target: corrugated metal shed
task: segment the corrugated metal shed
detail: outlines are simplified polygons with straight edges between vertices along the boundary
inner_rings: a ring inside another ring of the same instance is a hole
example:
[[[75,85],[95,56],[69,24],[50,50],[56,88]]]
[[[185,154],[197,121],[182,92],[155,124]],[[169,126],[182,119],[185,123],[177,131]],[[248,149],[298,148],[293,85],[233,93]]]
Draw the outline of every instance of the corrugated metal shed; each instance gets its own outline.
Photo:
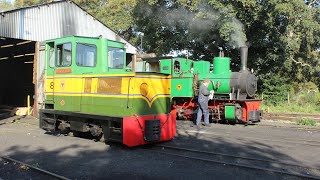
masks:
[[[92,37],[96,37],[101,35],[105,38],[122,42],[127,44],[127,53],[136,54],[137,49],[105,25],[85,11],[72,1],[63,0],[46,4],[24,8],[14,10],[0,13],[0,36],[12,38],[36,41],[42,41],[72,35]]]

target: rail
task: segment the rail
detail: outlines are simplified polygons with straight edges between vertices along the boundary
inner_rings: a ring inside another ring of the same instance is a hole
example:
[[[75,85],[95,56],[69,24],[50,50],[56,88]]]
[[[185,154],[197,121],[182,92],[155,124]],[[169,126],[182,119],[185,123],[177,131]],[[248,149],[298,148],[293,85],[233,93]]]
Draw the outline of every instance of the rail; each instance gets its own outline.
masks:
[[[1,159],[12,162],[26,166],[34,170],[47,175],[53,177],[57,179],[64,180],[70,180],[70,179],[63,176],[59,175],[55,173],[50,172],[46,170],[34,166],[20,161],[9,157],[0,157]]]
[[[320,114],[307,114],[289,113],[264,113],[263,115],[263,119],[278,120],[296,121],[305,118],[315,120],[315,121],[320,122]]]
[[[218,153],[185,148],[172,146],[162,145],[157,145],[145,150],[148,150],[168,155],[173,156],[184,158],[212,163],[219,164],[241,168],[249,169],[280,174],[290,176],[301,178],[314,179],[320,179],[320,169],[314,167],[306,166],[295,164],[281,162],[277,160],[273,159],[262,159],[251,157],[240,156],[221,153]],[[254,163],[252,162],[260,162],[260,164]]]

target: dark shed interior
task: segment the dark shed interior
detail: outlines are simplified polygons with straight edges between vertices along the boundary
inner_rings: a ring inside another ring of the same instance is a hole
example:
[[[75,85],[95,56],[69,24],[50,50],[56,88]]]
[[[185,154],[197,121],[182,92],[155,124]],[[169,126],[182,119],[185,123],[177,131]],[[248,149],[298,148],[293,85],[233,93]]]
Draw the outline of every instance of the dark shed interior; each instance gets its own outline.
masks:
[[[27,107],[27,96],[30,95],[30,104],[33,104],[34,89],[33,78],[33,66],[35,50],[35,46],[36,42],[18,39],[7,38],[5,37],[0,37],[0,101],[0,105],[15,107]]]

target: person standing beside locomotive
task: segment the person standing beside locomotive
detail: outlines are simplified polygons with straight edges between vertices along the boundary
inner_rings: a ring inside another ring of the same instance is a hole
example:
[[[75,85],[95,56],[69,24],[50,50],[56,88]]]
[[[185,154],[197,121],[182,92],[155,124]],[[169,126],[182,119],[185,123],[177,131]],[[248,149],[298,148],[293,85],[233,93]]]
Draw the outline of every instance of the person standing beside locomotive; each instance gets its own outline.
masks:
[[[208,86],[210,82],[210,80],[209,79],[205,79],[201,85],[199,89],[198,100],[199,105],[198,110],[196,122],[196,126],[199,127],[201,122],[202,114],[204,117],[204,125],[206,126],[210,126],[209,119],[209,111],[208,106],[209,96],[211,92],[208,90]]]

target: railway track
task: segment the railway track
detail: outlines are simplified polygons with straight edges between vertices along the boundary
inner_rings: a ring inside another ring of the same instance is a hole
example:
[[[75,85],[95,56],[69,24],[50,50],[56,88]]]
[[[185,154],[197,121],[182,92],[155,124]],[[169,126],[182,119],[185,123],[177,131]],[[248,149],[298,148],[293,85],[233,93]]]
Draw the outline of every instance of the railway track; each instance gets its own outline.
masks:
[[[286,143],[287,144],[300,145],[307,146],[320,147],[320,141],[306,139],[292,138],[284,136],[283,137],[281,136],[273,137],[273,139],[269,138],[246,137],[244,138],[237,136],[236,136],[231,133],[226,133],[228,132],[221,134],[222,133],[209,132],[193,130],[188,130],[184,131],[178,131],[178,133],[194,133],[208,135],[212,135],[211,138],[219,138],[223,137],[224,138],[228,138],[235,139],[241,141],[249,141],[268,142],[272,142],[284,144]]]
[[[285,175],[286,176],[309,179],[320,179],[320,169],[318,168],[289,163],[281,162],[275,159],[262,159],[251,157],[240,156],[213,152],[178,147],[165,145],[155,145],[148,149],[149,150],[163,154],[194,160],[202,161],[210,163],[219,164],[223,164],[223,165],[254,170]]]
[[[268,124],[261,124],[257,123],[256,125],[255,123],[255,126],[266,127],[282,128],[290,129],[301,130],[305,130],[315,132],[319,132],[320,130],[320,128],[319,127],[303,126],[302,125],[296,126],[288,126],[284,125]]]
[[[311,119],[315,121],[320,123],[320,115],[318,114],[308,114],[290,113],[264,113],[263,115],[263,119],[278,120],[296,121],[303,118]]]
[[[234,137],[233,134],[234,133],[230,133],[224,132],[223,134],[214,132],[214,131],[207,132],[203,131],[192,130],[180,131],[177,128],[177,132],[180,133],[191,133],[204,134],[213,135],[212,138],[218,137],[231,138],[235,138],[239,140],[250,140],[263,141],[270,142],[287,143],[304,145],[318,147],[320,146],[320,141],[304,139],[292,138],[285,136],[278,136],[277,139],[263,138],[249,137],[243,138],[236,136],[238,137]],[[319,132],[320,130],[320,128],[312,128],[296,127],[291,127],[289,126],[284,128],[297,129],[306,130],[314,132]],[[283,128],[282,126],[272,125],[263,125],[255,124],[254,126],[272,127]],[[28,125],[36,126],[38,126],[34,124],[30,124]]]
[[[12,158],[8,157],[0,157],[2,159],[6,161],[11,162],[18,164],[19,164],[24,167],[28,167],[27,168],[40,173],[46,175],[47,177],[51,177],[52,179],[65,180],[70,180],[69,178],[62,176],[52,172],[50,172],[41,168],[28,164]],[[0,178],[1,180],[1,176]]]

